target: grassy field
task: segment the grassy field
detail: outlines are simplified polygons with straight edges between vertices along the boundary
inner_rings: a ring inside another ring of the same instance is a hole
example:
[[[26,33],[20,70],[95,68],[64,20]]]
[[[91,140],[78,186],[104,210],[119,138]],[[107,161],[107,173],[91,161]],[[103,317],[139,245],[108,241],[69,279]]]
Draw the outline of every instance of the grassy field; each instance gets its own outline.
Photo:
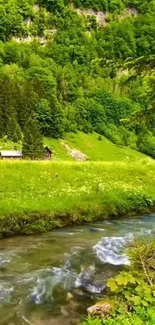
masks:
[[[67,143],[68,143],[70,147],[75,148],[81,151],[85,154],[86,154],[89,160],[96,161],[120,161],[133,160],[133,161],[137,160],[142,159],[146,156],[141,153],[126,147],[119,147],[114,144],[102,135],[102,141],[98,140],[99,135],[95,133],[91,134],[87,134],[80,132],[76,133],[78,134],[73,133],[69,133],[65,135],[65,139]]]
[[[80,151],[85,154],[90,161],[125,161],[129,160],[136,161],[134,160],[144,159],[146,156],[141,153],[126,147],[119,147],[114,144],[106,138],[102,136],[102,141],[98,140],[99,135],[95,133],[91,134],[87,134],[81,132],[75,133],[66,133],[64,139],[60,139],[44,138],[44,145],[48,146],[52,149],[54,153],[53,160],[56,161],[75,161],[63,146],[63,142],[64,143],[68,144],[71,149],[76,149]],[[5,150],[11,150],[16,149],[21,150],[21,143],[14,143],[6,139],[0,139],[0,149]]]
[[[78,222],[95,220],[98,218],[105,218],[111,216],[118,216],[131,213],[143,211],[152,206],[155,201],[155,193],[154,189],[155,179],[155,162],[148,158],[137,161],[136,164],[130,161],[124,162],[86,162],[82,163],[72,162],[30,162],[26,161],[18,162],[9,162],[0,161],[0,231],[1,235],[16,233],[29,233],[35,231],[42,231],[51,229],[57,226],[61,226]]]
[[[65,139],[59,140],[44,138],[44,144],[52,148],[54,153],[54,158],[52,162],[46,161],[0,161],[0,236],[50,230],[57,226],[61,226],[104,218],[119,216],[136,212],[145,211],[155,204],[155,193],[154,189],[155,179],[155,162],[146,156],[136,151],[126,148],[119,148],[104,137],[99,142],[97,134],[84,134],[80,132],[76,134],[66,134]],[[77,149],[87,155],[89,161],[85,162],[76,162],[69,154],[62,144],[62,142],[66,142],[71,149]],[[4,149],[12,149],[14,145],[10,142],[1,140],[0,145]]]
[[[52,148],[54,152],[54,160],[69,160],[73,161],[73,158],[68,154],[66,150],[62,145],[63,142],[67,143],[71,149],[77,149],[83,153],[87,156],[88,160],[95,161],[122,161],[131,160],[136,161],[134,160],[144,159],[145,155],[141,153],[126,147],[118,147],[106,138],[102,136],[102,140],[100,142],[98,139],[98,134],[95,133],[91,134],[87,134],[80,132],[76,133],[71,133],[66,134],[63,140],[57,140],[48,138],[44,138],[44,144]]]

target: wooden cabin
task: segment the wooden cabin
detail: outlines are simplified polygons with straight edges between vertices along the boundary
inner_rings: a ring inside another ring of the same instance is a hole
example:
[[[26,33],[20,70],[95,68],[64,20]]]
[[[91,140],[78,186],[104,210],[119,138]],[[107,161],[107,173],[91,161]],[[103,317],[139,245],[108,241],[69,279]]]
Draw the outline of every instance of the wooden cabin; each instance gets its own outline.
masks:
[[[44,148],[44,159],[47,160],[51,160],[52,156],[52,150],[47,146],[45,147]]]
[[[24,157],[23,156],[21,151],[12,150],[8,151],[10,150],[2,150],[1,149],[0,154],[1,159],[7,159],[13,160],[15,159],[20,160]]]

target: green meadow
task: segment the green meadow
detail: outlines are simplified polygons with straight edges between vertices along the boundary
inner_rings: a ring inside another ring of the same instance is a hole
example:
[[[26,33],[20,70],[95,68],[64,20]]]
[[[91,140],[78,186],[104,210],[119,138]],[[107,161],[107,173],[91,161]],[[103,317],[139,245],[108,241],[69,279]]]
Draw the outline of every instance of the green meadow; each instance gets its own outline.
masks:
[[[51,148],[53,152],[53,161],[74,161],[74,158],[69,155],[63,144],[67,144],[71,149],[77,149],[83,153],[87,156],[87,160],[92,161],[125,161],[129,160],[132,161],[136,161],[147,157],[142,153],[127,147],[119,146],[116,145],[106,138],[107,137],[102,136],[100,141],[97,133],[86,134],[82,132],[78,132],[76,133],[66,133],[63,139],[56,139],[44,137],[43,141],[45,146],[47,146]],[[12,150],[14,149],[21,150],[22,148],[21,142],[15,143],[6,139],[0,139],[0,150]]]
[[[154,205],[155,199],[155,193],[154,189],[155,179],[155,162],[148,158],[140,159],[135,162],[130,161],[106,162],[87,162],[55,161],[51,162],[39,161],[0,161],[0,201],[1,235],[11,234],[30,233],[37,231],[49,230],[60,226],[111,217],[116,217],[124,215],[148,211]]]
[[[63,140],[59,139],[44,138],[44,145],[48,146],[53,150],[54,154],[53,160],[69,160],[73,161],[74,159],[71,157],[63,146],[63,143],[67,144],[71,149],[76,149],[80,151],[86,155],[88,160],[93,161],[123,161],[130,160],[134,161],[136,160],[143,159],[147,156],[135,150],[125,147],[121,147],[117,146],[105,137],[103,135],[99,141],[99,135],[95,132],[91,134],[86,134],[82,132],[78,132],[76,133],[66,133]]]
[[[96,133],[90,134],[86,134],[79,132],[75,134],[71,133],[65,135],[64,139],[55,140],[57,139],[44,138],[44,145],[51,147],[53,154],[52,161],[7,161],[0,160],[0,236],[25,233],[24,234],[42,231],[50,230],[54,228],[77,223],[88,222],[104,218],[115,217],[148,211],[154,206],[155,198],[154,183],[155,185],[155,164],[154,160],[139,152],[125,147],[118,147],[104,137],[100,139]],[[68,152],[63,144],[67,144],[69,148],[78,150],[87,156],[87,161],[81,162],[77,162]],[[8,141],[1,140],[0,145],[2,149],[13,149],[14,144]],[[16,148],[21,149],[20,143],[18,143]]]

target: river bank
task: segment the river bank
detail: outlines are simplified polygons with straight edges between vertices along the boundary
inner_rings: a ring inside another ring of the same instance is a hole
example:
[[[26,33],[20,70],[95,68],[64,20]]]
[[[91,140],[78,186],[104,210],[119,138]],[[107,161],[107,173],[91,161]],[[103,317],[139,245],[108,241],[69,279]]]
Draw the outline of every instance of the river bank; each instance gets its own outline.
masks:
[[[77,163],[73,162],[12,162],[0,162],[0,237],[24,234],[29,234],[52,230],[57,227],[61,227],[115,217],[151,211],[154,205],[155,199],[154,185],[155,181],[155,162],[149,159],[134,162],[129,161],[125,162],[115,162],[111,163],[107,162],[100,163],[96,162]]]
[[[57,227],[61,227],[95,221],[110,218],[115,218],[126,215],[131,215],[151,211],[155,203],[155,193],[154,189],[155,179],[155,164],[153,160],[148,159],[132,162],[128,161],[124,162],[86,162],[82,163],[70,162],[32,162],[24,161],[20,162],[8,161],[0,161],[0,237],[16,235],[36,233],[51,230]]]

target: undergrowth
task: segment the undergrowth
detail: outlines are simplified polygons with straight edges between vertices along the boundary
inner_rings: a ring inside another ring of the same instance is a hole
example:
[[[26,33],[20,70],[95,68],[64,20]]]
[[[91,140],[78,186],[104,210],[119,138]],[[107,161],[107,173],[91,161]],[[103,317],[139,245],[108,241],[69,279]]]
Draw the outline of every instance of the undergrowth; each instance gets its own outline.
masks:
[[[130,258],[131,262],[130,267],[124,271],[120,272],[116,277],[109,280],[108,281],[107,285],[110,289],[112,294],[111,298],[115,305],[114,311],[111,312],[106,320],[104,316],[100,318],[93,318],[89,317],[82,325],[154,325],[155,323],[155,243],[153,240],[152,242],[144,240],[137,242],[135,239],[133,246],[128,250],[128,254]]]

